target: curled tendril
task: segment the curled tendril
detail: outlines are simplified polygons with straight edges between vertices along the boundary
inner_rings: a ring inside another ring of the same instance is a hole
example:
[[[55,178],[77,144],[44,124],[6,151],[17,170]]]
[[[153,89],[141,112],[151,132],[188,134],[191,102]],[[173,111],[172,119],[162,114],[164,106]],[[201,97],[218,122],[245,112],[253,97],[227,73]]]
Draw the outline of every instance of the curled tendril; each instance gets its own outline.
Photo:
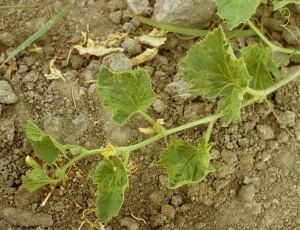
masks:
[[[287,19],[287,22],[285,24],[281,25],[281,26],[285,27],[289,24],[290,20],[291,13],[289,9],[285,7],[286,8],[281,8],[279,12],[280,12],[280,14],[284,16],[285,19]]]

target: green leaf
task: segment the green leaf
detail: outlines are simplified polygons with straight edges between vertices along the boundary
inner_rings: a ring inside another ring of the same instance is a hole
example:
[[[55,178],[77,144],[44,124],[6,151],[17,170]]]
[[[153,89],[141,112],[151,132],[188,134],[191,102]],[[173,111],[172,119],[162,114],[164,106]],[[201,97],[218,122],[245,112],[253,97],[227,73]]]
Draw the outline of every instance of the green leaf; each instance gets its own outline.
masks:
[[[131,115],[140,110],[148,108],[156,98],[156,96],[152,89],[150,79],[147,74],[145,70],[139,68],[131,72],[116,73],[104,67],[100,70],[98,78],[98,92],[100,93],[102,102],[105,107],[112,111],[112,117],[115,122],[119,125],[124,125]]]
[[[179,64],[183,71],[183,75],[186,81],[194,84],[193,90],[199,93],[206,98],[213,98],[219,96],[225,97],[219,101],[218,106],[221,110],[225,118],[229,122],[241,119],[239,113],[242,100],[251,78],[248,73],[246,66],[242,59],[237,59],[234,54],[232,49],[224,35],[222,29],[218,28],[208,35],[208,36],[205,40],[198,43],[187,52],[187,57]]]
[[[40,188],[41,188],[48,184],[55,183],[57,182],[55,180],[51,180],[48,176],[47,171],[43,170],[38,164],[35,164],[33,169],[29,171],[26,172],[26,176],[22,176],[21,180],[22,178],[23,185],[29,192],[33,192]]]
[[[210,158],[209,153],[210,147],[211,149],[211,144],[206,143],[205,138],[200,138],[198,149],[190,145],[185,141],[172,139],[171,144],[167,148],[163,150],[160,156],[160,160],[155,163],[158,165],[160,165],[166,168],[169,176],[169,180],[168,184],[169,188],[175,189],[185,184],[198,182],[202,180],[206,174],[210,172],[214,172],[213,168],[209,163]]]
[[[227,24],[230,30],[242,23],[244,23],[248,21],[252,14],[254,14],[256,10],[260,3],[265,3],[268,1],[266,0],[213,0],[217,3],[218,9],[217,13],[222,19],[226,20],[226,24]]]
[[[53,164],[56,160],[60,152],[64,154],[65,156],[65,149],[64,145],[61,144],[56,141],[50,136],[46,135],[44,132],[39,129],[37,125],[30,120],[28,120],[27,124],[27,128],[26,132],[27,136],[30,140],[34,148],[35,154],[44,161],[48,164]]]
[[[117,156],[113,156],[111,160],[106,158],[98,165],[95,169],[91,170],[90,175],[92,177],[93,181],[98,187],[98,196],[96,201],[96,205],[98,213],[98,216],[101,222],[105,222],[109,221],[112,217],[117,215],[123,203],[124,197],[124,193],[125,189],[128,185],[128,177],[124,166],[121,161]]]
[[[288,4],[293,3],[299,4],[300,2],[300,0],[275,0],[274,3],[274,10],[278,10],[278,9],[283,7]]]
[[[256,45],[255,46],[251,46],[242,48],[240,51],[242,55],[242,57],[246,65],[249,75],[253,77],[249,84],[249,87],[256,90],[263,90],[268,88],[273,85],[273,80],[270,74],[270,71],[266,68],[268,61],[268,55],[266,51],[267,50],[262,49]]]

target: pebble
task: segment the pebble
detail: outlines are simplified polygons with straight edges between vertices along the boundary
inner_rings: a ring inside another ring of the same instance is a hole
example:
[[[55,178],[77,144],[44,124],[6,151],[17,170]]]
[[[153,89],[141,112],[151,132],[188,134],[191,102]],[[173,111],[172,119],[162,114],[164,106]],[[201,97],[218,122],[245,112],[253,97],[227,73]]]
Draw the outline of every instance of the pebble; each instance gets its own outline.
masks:
[[[168,107],[167,106],[161,99],[156,99],[153,103],[152,105],[155,111],[160,113],[164,111],[166,111],[164,110]]]
[[[20,208],[27,207],[32,204],[40,202],[43,196],[43,192],[42,190],[38,190],[33,193],[28,192],[22,185],[17,192],[14,198],[14,200],[16,207]],[[23,160],[24,162],[24,159]]]
[[[236,152],[225,150],[224,149],[221,153],[222,158],[226,164],[231,164],[237,161],[237,157],[235,153]]]
[[[120,24],[122,17],[122,13],[119,9],[118,11],[113,12],[109,14],[109,19],[115,24]]]
[[[137,222],[134,219],[127,217],[120,219],[119,222],[122,227],[126,227],[127,229],[128,230],[139,230],[139,226]]]
[[[282,33],[282,36],[283,38],[288,44],[293,45],[298,45],[298,41],[300,38],[300,30],[296,25],[290,24],[292,25],[288,25],[287,28],[289,30],[284,29]]]
[[[4,218],[15,226],[26,227],[32,227],[36,226],[45,227],[49,227],[53,225],[53,220],[51,215],[44,213],[33,213],[29,211],[23,209],[13,208],[5,208],[2,210],[3,216]]]
[[[142,47],[140,43],[136,40],[131,38],[126,38],[122,44],[122,48],[124,48],[124,50],[128,52],[128,53],[133,55],[138,54],[142,52]]]
[[[84,62],[84,60],[82,56],[78,55],[72,55],[70,59],[71,68],[74,70],[78,70],[79,69],[83,66]]]
[[[195,229],[201,229],[205,227],[206,227],[206,223],[204,222],[200,222],[195,224]]]
[[[1,80],[0,83],[0,103],[7,104],[11,104],[16,103],[18,99],[14,92],[13,92],[11,87],[8,83],[7,81]]]
[[[133,23],[129,22],[128,22],[124,23],[124,24],[122,28],[125,32],[130,33],[130,32],[134,32],[136,29]]]
[[[165,194],[163,191],[155,191],[149,195],[150,201],[155,204],[158,205],[160,205],[164,198]]]
[[[207,20],[209,18],[214,15],[216,11],[216,7],[215,3],[211,0],[194,1],[178,0],[168,1],[170,0],[156,0],[154,7],[153,20],[164,23],[187,27]]]
[[[170,219],[174,219],[175,217],[176,212],[174,207],[170,205],[163,205],[161,208],[161,213],[165,216]]]
[[[287,111],[289,110],[285,111],[278,116],[278,123],[281,124],[291,127],[293,127],[295,125],[296,121],[296,116],[295,112],[291,111]]]
[[[131,60],[123,53],[114,53],[104,57],[103,60],[102,65],[106,67],[111,69],[113,71],[118,72],[122,72],[131,71],[133,66],[133,64]]]
[[[14,46],[16,39],[14,36],[7,32],[4,32],[0,34],[0,40],[2,43],[4,45],[8,47],[10,47]]]
[[[254,197],[255,187],[253,184],[247,184],[249,185],[245,185],[241,186],[240,191],[239,189],[238,195],[239,199],[246,202],[250,202],[252,201]]]
[[[151,12],[151,8],[149,6],[149,1],[147,0],[127,0],[127,9],[133,13],[133,14],[140,15],[147,15]]]
[[[273,129],[268,125],[266,124],[262,124],[264,125],[257,125],[257,130],[259,137],[263,139],[264,140],[269,140],[274,138],[275,136]]]
[[[165,88],[164,91],[170,95],[173,96],[179,96],[179,95],[181,96],[177,98],[188,99],[190,91],[189,93],[190,86],[183,80],[179,80],[181,81],[173,82],[169,83]],[[176,97],[175,98],[176,100]]]

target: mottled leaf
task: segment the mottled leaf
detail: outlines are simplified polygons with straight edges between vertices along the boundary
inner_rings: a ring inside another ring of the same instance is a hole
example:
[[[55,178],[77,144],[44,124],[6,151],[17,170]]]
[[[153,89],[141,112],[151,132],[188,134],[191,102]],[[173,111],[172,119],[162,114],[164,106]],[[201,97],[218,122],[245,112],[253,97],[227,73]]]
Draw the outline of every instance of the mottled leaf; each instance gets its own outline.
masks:
[[[172,139],[171,144],[165,149],[161,153],[159,161],[155,164],[165,167],[167,171],[169,176],[169,180],[168,184],[169,188],[175,189],[185,184],[198,182],[202,180],[206,174],[210,172],[214,172],[213,168],[209,163],[210,156],[209,151],[212,145],[207,143],[204,138],[200,138],[198,149],[190,145],[185,141]]]

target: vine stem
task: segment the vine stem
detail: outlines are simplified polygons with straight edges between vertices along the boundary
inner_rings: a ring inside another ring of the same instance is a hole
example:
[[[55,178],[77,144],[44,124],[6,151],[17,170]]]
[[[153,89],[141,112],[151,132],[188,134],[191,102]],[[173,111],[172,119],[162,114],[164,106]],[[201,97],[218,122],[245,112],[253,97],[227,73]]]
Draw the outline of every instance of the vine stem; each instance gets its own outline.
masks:
[[[249,26],[257,35],[266,45],[270,47],[273,52],[277,51],[280,52],[287,53],[292,54],[290,53],[296,54],[300,54],[300,51],[297,51],[285,48],[279,47],[271,43],[263,34],[249,19],[247,23]]]
[[[221,112],[216,114],[185,124],[178,127],[167,130],[141,142],[130,146],[122,147],[115,147],[115,149],[121,151],[130,152],[141,148],[169,135],[187,129],[203,124],[208,123],[213,124],[215,121],[223,116]],[[105,151],[108,151],[108,148],[102,148],[100,149],[88,150],[70,160],[61,170],[64,172],[72,165],[83,158],[94,155],[99,154]],[[267,95],[275,91],[279,88],[285,85],[293,80],[299,76],[300,76],[300,70],[293,74],[286,77],[269,88],[262,91]],[[254,98],[252,98],[242,103],[241,108],[245,107],[255,102],[257,100]],[[208,127],[209,134],[212,127],[212,125]]]

